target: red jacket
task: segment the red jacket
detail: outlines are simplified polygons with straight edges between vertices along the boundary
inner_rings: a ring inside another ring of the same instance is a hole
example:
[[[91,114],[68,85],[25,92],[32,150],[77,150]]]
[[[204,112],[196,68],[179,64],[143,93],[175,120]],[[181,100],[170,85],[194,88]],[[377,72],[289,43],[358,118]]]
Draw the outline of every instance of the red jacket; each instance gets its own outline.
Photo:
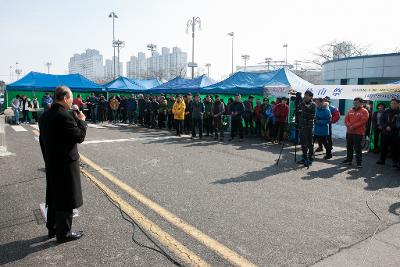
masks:
[[[347,128],[347,133],[349,134],[364,135],[365,133],[366,124],[369,118],[369,113],[366,109],[361,107],[362,108],[360,108],[356,110],[353,108],[349,110],[345,117],[345,124]]]
[[[286,123],[288,119],[289,109],[288,105],[280,103],[276,105],[273,110],[273,113],[276,119],[276,121],[278,124],[282,124]]]
[[[83,108],[84,103],[83,103],[81,99],[77,98],[76,98],[74,99],[73,100],[73,104],[77,105],[80,110],[84,109]]]
[[[260,121],[261,117],[262,105],[258,106],[255,106],[254,109],[254,121]]]

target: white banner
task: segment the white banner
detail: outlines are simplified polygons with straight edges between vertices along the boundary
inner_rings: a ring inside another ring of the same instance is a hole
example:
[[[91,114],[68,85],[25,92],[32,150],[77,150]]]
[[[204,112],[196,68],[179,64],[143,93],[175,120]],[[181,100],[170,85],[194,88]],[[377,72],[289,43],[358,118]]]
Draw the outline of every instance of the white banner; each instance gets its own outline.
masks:
[[[316,85],[308,87],[298,88],[292,88],[295,91],[303,93],[308,90],[313,92],[315,98],[323,98],[327,96],[333,99],[353,99],[357,97],[361,97],[365,100],[378,100],[389,101],[394,98],[400,99],[400,84],[387,84],[383,85]],[[265,87],[264,90],[264,95],[266,96],[270,95],[278,97],[287,97],[291,88],[290,87]]]

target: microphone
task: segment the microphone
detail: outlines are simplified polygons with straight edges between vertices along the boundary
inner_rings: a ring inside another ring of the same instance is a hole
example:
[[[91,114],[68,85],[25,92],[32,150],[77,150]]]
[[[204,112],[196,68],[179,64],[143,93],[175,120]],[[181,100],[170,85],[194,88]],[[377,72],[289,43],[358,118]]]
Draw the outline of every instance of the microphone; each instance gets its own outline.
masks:
[[[79,108],[75,103],[74,106],[73,104],[71,108],[75,114],[78,115],[80,112]]]

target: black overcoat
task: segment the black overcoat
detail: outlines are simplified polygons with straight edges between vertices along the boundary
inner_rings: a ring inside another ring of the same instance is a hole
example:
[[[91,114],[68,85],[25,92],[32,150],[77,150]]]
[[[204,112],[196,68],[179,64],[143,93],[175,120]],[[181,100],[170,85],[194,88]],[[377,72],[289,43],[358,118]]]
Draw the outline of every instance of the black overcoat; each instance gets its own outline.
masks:
[[[46,204],[53,206],[56,210],[67,211],[80,207],[83,203],[81,187],[79,157],[77,144],[83,142],[85,138],[87,126],[85,122],[77,119],[60,104],[54,103],[49,110],[44,113],[39,120],[40,138],[39,138],[45,163],[46,173]]]

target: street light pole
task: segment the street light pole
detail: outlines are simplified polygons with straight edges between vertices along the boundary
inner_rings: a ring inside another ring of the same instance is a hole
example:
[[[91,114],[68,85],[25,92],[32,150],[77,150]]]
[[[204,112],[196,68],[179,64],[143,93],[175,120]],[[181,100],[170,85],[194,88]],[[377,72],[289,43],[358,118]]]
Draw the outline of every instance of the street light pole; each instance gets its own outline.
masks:
[[[45,65],[47,67],[48,73],[49,75],[50,71],[50,66],[53,64],[50,62],[46,62]]]
[[[234,32],[231,32],[227,34],[232,37],[231,53],[231,75],[232,75],[234,71],[233,67],[234,69],[233,65],[234,67]]]
[[[115,75],[115,48],[114,44],[115,40],[115,18],[119,18],[118,17],[115,13],[114,11],[109,14],[109,18],[112,18],[113,22],[113,42],[112,40],[113,48],[113,73],[114,79],[116,78]]]
[[[205,66],[207,67],[207,75],[209,78],[209,70],[211,66],[210,62],[209,64],[208,62]]]
[[[194,77],[194,69],[196,64],[194,62],[194,45],[195,33],[195,29],[196,23],[198,26],[199,31],[201,28],[201,19],[198,17],[193,17],[193,18],[187,21],[187,27],[186,32],[188,32],[188,30],[191,26],[192,32],[192,59],[191,66],[188,67],[191,67],[192,70],[191,75],[193,80]]]
[[[249,61],[250,56],[246,54],[241,56],[244,61],[244,71],[246,71],[247,63],[248,59]]]
[[[118,78],[120,75],[120,48],[123,48],[125,46],[125,42],[120,40],[116,40],[114,43],[114,50],[116,46],[117,47],[118,55]]]
[[[286,67],[288,63],[287,58],[288,60],[287,54],[288,48],[288,44],[287,43],[282,46],[285,48],[286,48],[286,53],[285,62]]]

